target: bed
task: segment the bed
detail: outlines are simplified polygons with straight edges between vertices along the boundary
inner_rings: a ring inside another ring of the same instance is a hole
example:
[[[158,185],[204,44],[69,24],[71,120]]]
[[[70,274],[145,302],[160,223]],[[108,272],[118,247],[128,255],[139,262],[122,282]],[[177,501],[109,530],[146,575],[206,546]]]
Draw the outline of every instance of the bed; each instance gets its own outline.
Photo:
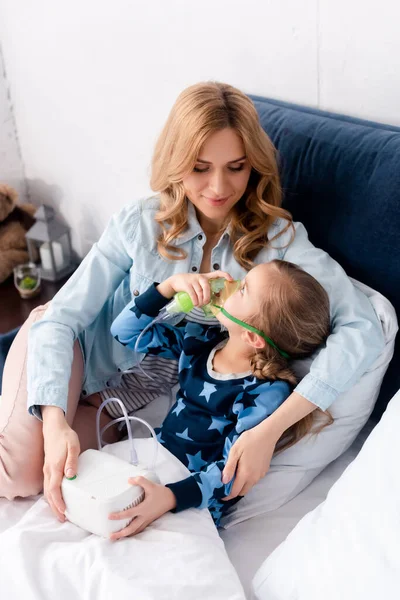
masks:
[[[305,225],[314,244],[323,248],[339,261],[351,276],[376,291],[374,307],[383,324],[387,344],[382,357],[357,386],[332,406],[336,424],[335,437],[325,433],[317,452],[306,442],[277,458],[265,480],[240,503],[218,534],[207,512],[192,510],[182,515],[166,515],[155,525],[136,538],[114,544],[86,534],[70,524],[59,525],[52,518],[49,509],[41,497],[12,502],[0,499],[0,592],[9,599],[97,599],[122,598],[217,599],[256,598],[260,600],[306,600],[306,582],[299,579],[298,589],[284,590],[284,561],[278,558],[290,552],[288,534],[302,528],[303,518],[323,502],[335,482],[341,483],[343,470],[358,456],[363,456],[360,450],[400,385],[400,348],[395,343],[397,324],[395,311],[400,309],[400,212],[400,129],[323,112],[254,96],[262,124],[278,148],[286,206]],[[169,405],[166,399],[159,399],[144,409],[142,416],[157,427]],[[183,467],[161,453],[160,475],[181,476]],[[353,593],[343,587],[336,596],[346,600],[355,600]],[[125,451],[122,443],[106,450],[117,453]],[[278,495],[281,484],[285,491]]]
[[[244,600],[245,596],[238,576],[228,556],[208,511],[192,509],[177,514],[167,513],[140,534],[116,542],[91,534],[68,522],[61,524],[53,516],[49,507],[41,495],[34,498],[16,500],[12,502],[0,498],[0,566],[1,596],[8,599],[45,600],[108,600],[115,597],[121,600],[125,598],[175,600]],[[156,470],[162,482],[172,482],[187,476],[188,470],[163,447],[159,446]],[[151,439],[140,439],[135,442],[139,460],[144,465],[153,451]],[[104,449],[120,458],[129,459],[129,441],[122,441]]]

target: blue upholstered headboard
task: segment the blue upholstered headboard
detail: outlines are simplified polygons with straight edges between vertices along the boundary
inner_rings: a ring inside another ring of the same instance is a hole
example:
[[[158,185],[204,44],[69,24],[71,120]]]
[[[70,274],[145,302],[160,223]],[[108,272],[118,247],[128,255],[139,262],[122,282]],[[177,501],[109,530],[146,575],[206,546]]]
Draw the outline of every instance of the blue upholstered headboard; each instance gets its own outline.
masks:
[[[284,205],[293,215],[295,220],[303,222],[314,245],[324,249],[343,266],[348,274],[379,291],[391,301],[400,317],[400,128],[352,118],[251,95],[259,114],[262,125],[278,149],[284,196]],[[395,354],[385,378],[374,416],[380,416],[387,403],[400,386],[400,341],[398,336]]]

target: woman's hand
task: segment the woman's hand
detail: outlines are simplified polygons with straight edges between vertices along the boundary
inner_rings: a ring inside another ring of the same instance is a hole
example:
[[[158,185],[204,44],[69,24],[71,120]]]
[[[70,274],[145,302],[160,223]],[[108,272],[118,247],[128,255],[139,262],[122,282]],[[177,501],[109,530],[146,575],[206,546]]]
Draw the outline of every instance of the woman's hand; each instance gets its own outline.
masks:
[[[249,430],[242,433],[231,449],[223,473],[222,480],[224,484],[228,483],[236,473],[236,477],[230,493],[225,499],[231,499],[239,495],[242,496],[248,493],[253,486],[268,472],[271,460],[277,443],[285,431],[295,423],[315,410],[317,406],[298,393],[294,391],[273,413],[258,425]]]
[[[71,478],[75,476],[77,472],[77,467],[78,457],[80,453],[80,446],[78,436],[70,427],[67,423],[63,412],[60,408],[51,406],[42,407],[43,423],[44,449],[45,456],[44,465],[44,495],[50,506],[53,512],[60,522],[65,522],[65,517],[64,513],[66,507],[61,492],[61,483],[64,476]]]
[[[277,437],[268,434],[263,426],[265,421],[259,425],[242,433],[231,449],[223,473],[222,480],[224,484],[228,483],[235,475],[235,480],[232,487],[231,493],[222,500],[229,500],[239,496],[245,496],[257,482],[267,474],[277,441]]]
[[[145,493],[145,497],[143,501],[136,506],[117,513],[112,513],[108,516],[110,520],[117,520],[133,518],[127,527],[110,535],[110,540],[116,540],[142,532],[147,526],[167,512],[176,507],[176,500],[175,496],[171,490],[163,485],[155,483],[141,476],[135,478],[131,478],[127,481],[133,485],[138,485],[142,487]]]
[[[209,303],[211,291],[209,280],[222,277],[229,281],[233,281],[233,278],[228,273],[221,271],[213,271],[215,272],[204,274],[178,274],[172,276],[157,286],[157,289],[161,295],[167,298],[172,298],[175,293],[183,291],[188,293],[192,301],[194,306],[203,306]]]

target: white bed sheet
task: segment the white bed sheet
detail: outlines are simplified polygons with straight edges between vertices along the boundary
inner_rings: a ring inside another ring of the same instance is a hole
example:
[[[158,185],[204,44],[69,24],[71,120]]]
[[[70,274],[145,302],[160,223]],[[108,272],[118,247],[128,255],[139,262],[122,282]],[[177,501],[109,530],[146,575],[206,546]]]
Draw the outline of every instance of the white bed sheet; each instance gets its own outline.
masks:
[[[178,514],[168,513],[137,536],[113,542],[87,533],[71,523],[60,524],[53,516],[46,502],[40,497],[11,502],[0,498],[0,597],[13,600],[107,600],[111,598],[147,600],[244,600],[245,596],[237,574],[229,560],[223,544],[207,510],[191,509]],[[187,469],[166,450],[160,446],[156,470],[162,480],[175,481],[187,475]],[[105,449],[122,458],[128,453],[128,442],[121,442]],[[149,453],[150,440],[136,440],[139,460]]]
[[[118,600],[122,600],[129,593],[131,597],[146,600],[151,597],[180,599],[179,593],[171,596],[171,587],[166,587],[165,596],[158,587],[153,597],[146,592],[134,595],[134,574],[137,568],[131,556],[141,556],[141,552],[131,551],[126,553],[122,542],[117,542],[118,552],[113,550],[110,558],[109,550],[104,544],[96,547],[96,542],[85,540],[85,547],[74,537],[65,536],[61,542],[51,541],[50,566],[44,570],[54,571],[53,575],[42,575],[35,565],[40,561],[42,543],[38,543],[38,533],[44,528],[48,540],[55,527],[58,537],[60,526],[49,517],[49,509],[42,499],[17,500],[11,503],[0,498],[0,585],[3,592],[16,578],[20,589],[24,584],[29,592],[18,595],[8,594],[8,600],[25,596],[24,600],[54,598],[50,591],[52,581],[61,582],[67,581],[65,599],[105,600],[113,588],[120,590]],[[191,579],[191,589],[183,589],[182,598],[220,599],[251,598],[251,582],[256,572],[263,562],[287,536],[302,517],[325,499],[330,488],[358,453],[374,424],[369,421],[349,450],[330,465],[300,494],[285,505],[269,513],[255,517],[219,532],[231,563],[225,562],[226,558],[220,546],[218,552],[223,564],[224,578],[232,580],[233,588],[239,590],[237,574],[244,590],[232,592],[228,589],[223,589],[221,594],[218,587],[210,593],[204,588],[212,589],[212,579],[224,582],[211,555],[208,562],[211,567],[210,574],[203,571]],[[143,418],[155,427],[161,423],[172,404],[172,397],[164,396],[137,412],[137,416]],[[184,568],[180,559],[173,554],[180,549],[175,547],[174,552],[168,552],[168,559],[171,565],[171,586],[184,569],[186,574],[192,573],[189,561],[190,553],[186,556]],[[191,544],[199,549],[208,543],[208,526],[215,535],[212,522],[206,519],[199,536],[197,527],[192,531]],[[62,546],[67,547],[71,557],[68,567],[62,560]],[[148,430],[137,424],[134,435],[147,436]],[[165,544],[160,543],[160,556],[167,551]],[[150,581],[158,570],[157,565],[148,576]],[[85,595],[78,596],[84,581]],[[171,517],[176,520],[179,515],[166,515],[163,519]],[[14,567],[13,558],[18,557],[18,567]],[[56,600],[63,600],[65,596],[59,595]],[[200,514],[208,511],[188,511]],[[9,563],[13,565],[11,569],[6,568]],[[73,572],[65,575],[68,568]]]
[[[263,562],[285,539],[302,517],[321,503],[326,497],[329,490],[350,463],[354,460],[375,424],[370,420],[350,448],[340,457],[328,466],[311,484],[296,497],[278,509],[266,514],[249,519],[220,532],[229,556],[240,578],[247,599],[252,599],[251,585],[253,577]]]

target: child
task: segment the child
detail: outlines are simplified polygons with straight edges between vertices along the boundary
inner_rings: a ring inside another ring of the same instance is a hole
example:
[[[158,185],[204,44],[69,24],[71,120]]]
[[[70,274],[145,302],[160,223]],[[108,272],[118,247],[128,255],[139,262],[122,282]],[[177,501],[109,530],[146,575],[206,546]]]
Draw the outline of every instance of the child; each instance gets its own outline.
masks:
[[[292,263],[275,260],[258,266],[250,270],[236,292],[227,299],[224,306],[216,316],[219,322],[214,328],[190,321],[176,327],[164,322],[156,323],[146,331],[140,340],[137,350],[179,361],[179,388],[177,400],[158,431],[158,440],[191,471],[191,475],[182,481],[163,486],[140,480],[145,490],[145,499],[139,506],[129,510],[136,519],[122,532],[114,535],[114,539],[140,531],[153,520],[169,510],[178,511],[192,507],[208,507],[217,526],[226,509],[239,500],[222,501],[230,492],[233,482],[222,483],[222,474],[229,451],[242,432],[257,425],[279,407],[290,394],[297,380],[288,366],[288,358],[302,358],[316,350],[325,340],[329,333],[329,303],[327,293],[314,278]],[[119,342],[134,349],[138,336],[178,291],[187,291],[195,305],[202,306],[210,301],[210,279],[222,276],[232,279],[226,273],[217,272],[204,275],[181,274],[173,276],[158,285],[154,285],[128,305],[112,324],[111,332]],[[112,518],[127,518],[126,512]]]

